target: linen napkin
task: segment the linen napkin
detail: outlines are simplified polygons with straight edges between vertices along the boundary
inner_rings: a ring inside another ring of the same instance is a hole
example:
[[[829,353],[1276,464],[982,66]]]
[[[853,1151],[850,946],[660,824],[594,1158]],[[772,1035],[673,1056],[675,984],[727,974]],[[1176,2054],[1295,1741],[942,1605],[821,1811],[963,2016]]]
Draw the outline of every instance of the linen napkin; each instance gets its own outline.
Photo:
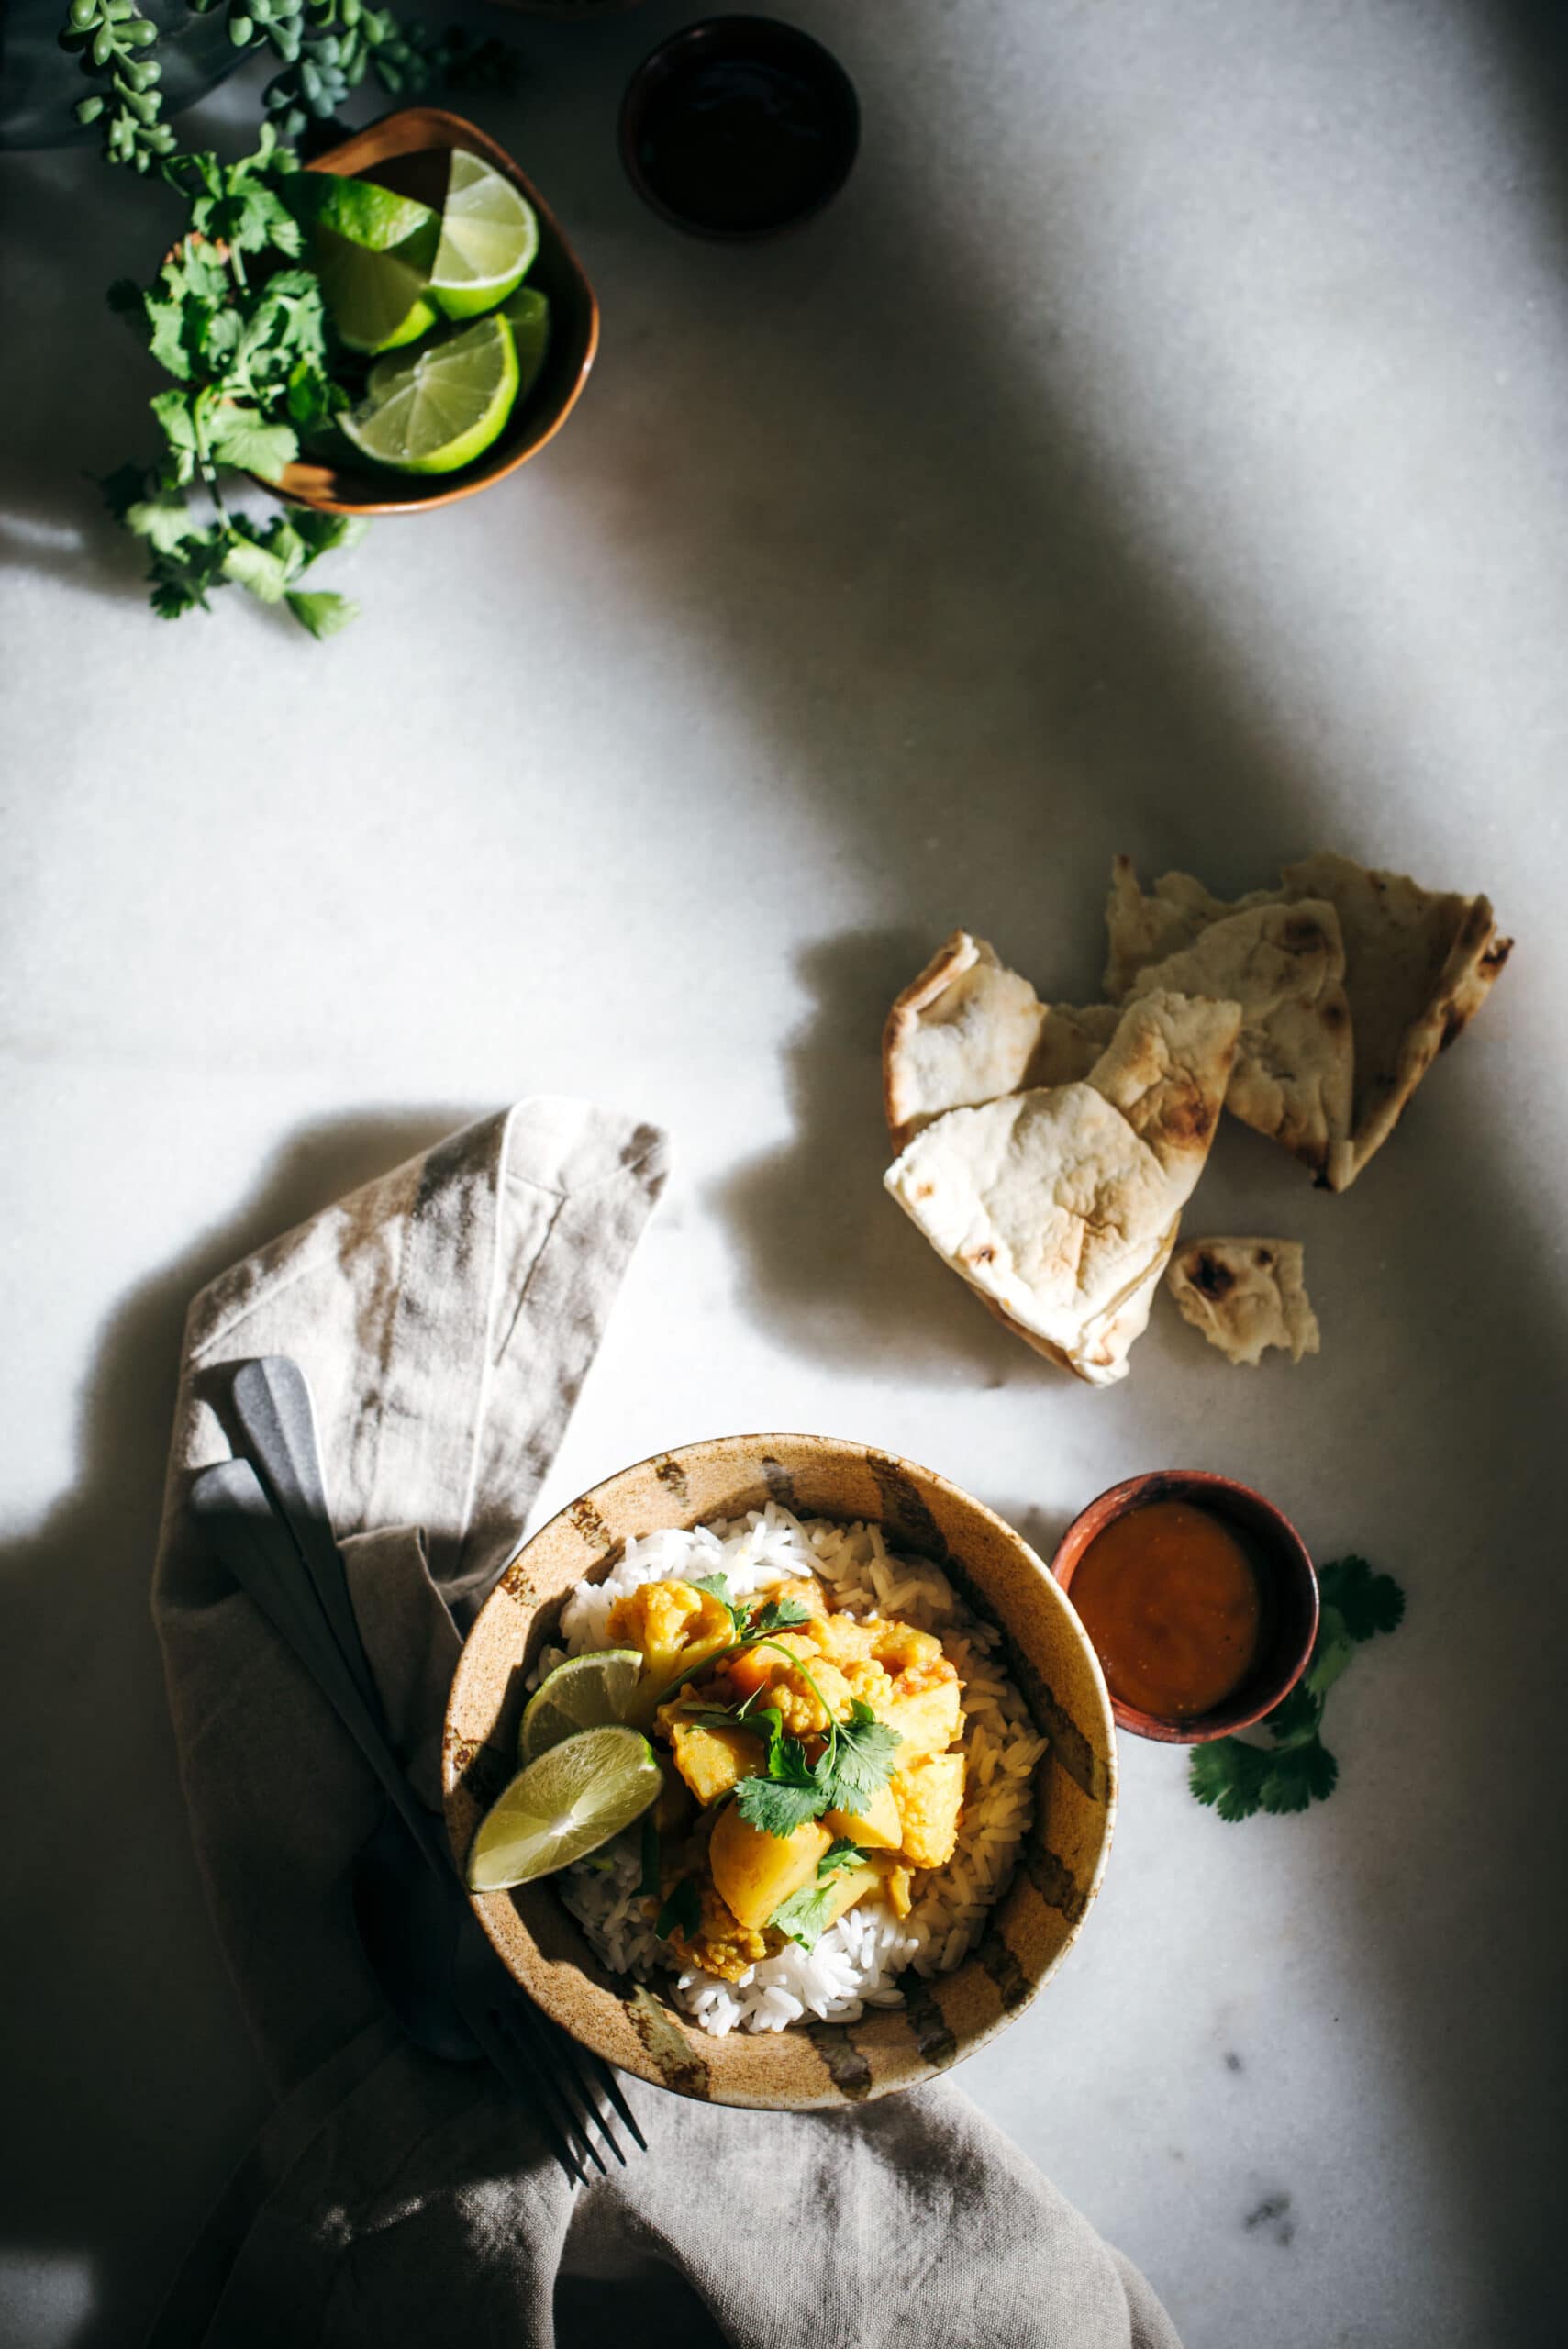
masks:
[[[361,1959],[346,1894],[348,1868],[379,1814],[375,1783],[301,1668],[208,1553],[183,1504],[194,1474],[229,1453],[223,1411],[233,1364],[280,1352],[302,1364],[316,1397],[331,1507],[373,1672],[411,1780],[434,1809],[443,1703],[464,1620],[508,1560],[596,1348],[617,1284],[666,1174],[662,1135],[580,1102],[540,1097],[454,1136],[236,1266],[196,1297],[189,1315],[154,1601],[193,1830],[214,1917],[279,2105],[186,2264],[153,2337],[158,2349],[400,2348],[572,2349],[617,2335],[638,2349],[1180,2349],[1150,2287],[948,2084],[847,2111],[770,2115],[705,2106],[627,2080],[651,2150],[590,2188],[570,2188],[525,2110],[482,2065],[446,2066],[403,2042]]]

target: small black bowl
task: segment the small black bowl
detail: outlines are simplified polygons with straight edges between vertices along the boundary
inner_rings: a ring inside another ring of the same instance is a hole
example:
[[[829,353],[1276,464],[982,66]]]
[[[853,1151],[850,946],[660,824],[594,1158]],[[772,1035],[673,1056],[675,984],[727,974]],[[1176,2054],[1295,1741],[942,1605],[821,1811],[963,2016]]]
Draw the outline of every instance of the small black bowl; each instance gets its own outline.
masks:
[[[810,36],[792,26],[766,17],[730,15],[692,25],[665,41],[644,61],[628,86],[620,113],[619,141],[625,169],[641,197],[662,217],[689,233],[724,240],[756,239],[795,227],[823,210],[847,181],[859,148],[859,106],[853,85],[835,58]]]

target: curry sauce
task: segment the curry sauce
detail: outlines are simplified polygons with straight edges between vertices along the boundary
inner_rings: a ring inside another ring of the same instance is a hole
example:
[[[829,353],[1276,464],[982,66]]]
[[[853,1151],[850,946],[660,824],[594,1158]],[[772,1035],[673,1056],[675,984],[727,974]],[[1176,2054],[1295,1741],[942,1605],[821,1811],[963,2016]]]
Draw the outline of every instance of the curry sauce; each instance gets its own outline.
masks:
[[[1113,1520],[1090,1542],[1073,1575],[1070,1598],[1098,1655],[1111,1693],[1128,1706],[1158,1718],[1185,1720],[1208,1712],[1234,1692],[1250,1672],[1259,1648],[1262,1609],[1259,1577],[1241,1539],[1222,1519],[1186,1500],[1153,1500]]]

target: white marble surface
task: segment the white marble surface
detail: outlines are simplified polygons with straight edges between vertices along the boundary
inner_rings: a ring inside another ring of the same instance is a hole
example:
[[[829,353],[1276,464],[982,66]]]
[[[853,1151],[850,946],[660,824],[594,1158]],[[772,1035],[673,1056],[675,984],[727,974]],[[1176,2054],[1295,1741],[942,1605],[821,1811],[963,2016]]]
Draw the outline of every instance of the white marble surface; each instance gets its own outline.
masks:
[[[809,234],[745,253],[683,242],[638,208],[613,159],[613,105],[627,69],[681,8],[520,31],[537,68],[524,97],[475,109],[519,150],[576,234],[606,308],[602,362],[570,430],[523,476],[445,517],[380,527],[344,569],[366,616],[319,650],[248,607],[161,626],[80,475],[134,447],[147,380],[97,290],[158,249],[161,200],[72,157],[6,164],[9,424],[0,446],[6,840],[3,1723],[10,1797],[1,2014],[13,2182],[0,2199],[0,2333],[29,2349],[130,2342],[261,2100],[188,1856],[145,1594],[183,1301],[226,1260],[462,1119],[530,1089],[583,1089],[668,1124],[681,1159],[545,1497],[553,1506],[632,1456],[738,1424],[853,1433],[939,1465],[1048,1544],[1078,1504],[1124,1472],[1173,1461],[1241,1473],[1278,1497],[1322,1554],[1359,1547],[1407,1584],[1410,1619],[1334,1696],[1342,1790],[1308,1818],[1227,1828],[1188,1800],[1178,1755],[1133,1742],[1106,1893],[1062,1976],[963,2082],[1156,2282],[1194,2349],[1545,2343],[1561,2338],[1552,2276],[1562,2076],[1561,1520],[1552,1476],[1563,1406],[1562,776],[1568,747],[1568,315],[1564,81],[1543,7],[1302,0],[799,6],[858,78],[867,137],[851,191]],[[1118,1391],[1072,1386],[991,1326],[881,1195],[875,1037],[887,996],[953,923],[975,927],[1060,995],[1092,985],[1111,852],[1246,886],[1318,842],[1489,892],[1522,942],[1494,1001],[1354,1193],[1329,1200],[1255,1138],[1228,1130],[1188,1226],[1304,1237],[1323,1357],[1237,1373],[1162,1310]]]

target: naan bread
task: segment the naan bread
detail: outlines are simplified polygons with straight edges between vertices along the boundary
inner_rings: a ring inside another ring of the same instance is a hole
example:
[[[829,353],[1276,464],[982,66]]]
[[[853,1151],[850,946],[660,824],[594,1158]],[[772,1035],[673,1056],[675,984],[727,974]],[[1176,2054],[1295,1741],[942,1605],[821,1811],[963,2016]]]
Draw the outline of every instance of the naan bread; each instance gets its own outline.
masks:
[[[1273,902],[1217,918],[1187,946],[1138,973],[1132,993],[1161,990],[1232,999],[1241,1004],[1244,1018],[1225,1107],[1243,1122],[1283,1144],[1322,1178],[1351,1135],[1352,1089],[1352,1028],[1345,985],[1345,956],[1337,912],[1328,901],[1307,899],[1294,905]]]
[[[1284,894],[1292,899],[1327,899],[1338,911],[1346,955],[1345,979],[1354,1038],[1354,1090],[1350,1140],[1327,1170],[1329,1188],[1345,1190],[1391,1134],[1404,1108],[1439,1052],[1453,1041],[1481,1005],[1507,959],[1513,941],[1498,936],[1493,908],[1485,896],[1429,892],[1406,875],[1365,868],[1338,854],[1321,852],[1282,870]]]
[[[1241,1013],[1235,1005],[1154,993],[1129,1005],[1089,1077],[950,1110],[918,1131],[884,1177],[888,1188],[947,1263],[1027,1341],[1092,1384],[1106,1385],[1125,1376],[1129,1346],[1146,1324],[1153,1289],[1172,1252],[1181,1212],[1207,1156],[1230,1073]]]
[[[955,931],[916,980],[895,999],[884,1035],[884,1108],[895,1148],[900,1150],[924,1126],[951,1108],[976,1105],[1014,1091],[1022,1084],[1047,1014],[1029,982],[1004,967],[990,944],[962,930]]]
[[[1437,1052],[1456,1036],[1479,1007],[1507,959],[1512,941],[1498,937],[1492,907],[1485,897],[1429,892],[1405,875],[1365,868],[1344,857],[1323,852],[1283,869],[1281,886],[1226,904],[1188,874],[1166,874],[1146,896],[1126,857],[1116,859],[1107,915],[1109,943],[1106,985],[1112,995],[1126,995],[1151,964],[1151,984],[1171,984],[1170,960],[1191,950],[1213,930],[1255,908],[1282,905],[1334,908],[1341,934],[1352,1053],[1352,1086],[1348,1131],[1329,1141],[1318,1180],[1336,1191],[1345,1189],[1381,1147]],[[1295,1055],[1274,1063],[1271,1074],[1310,1085],[1311,1067]],[[1249,1086],[1261,1072],[1262,1056],[1248,1048],[1240,1060]],[[1255,1105],[1266,1112],[1265,1092]]]
[[[1171,1262],[1166,1284],[1184,1318],[1234,1363],[1256,1366],[1264,1350],[1272,1346],[1289,1352],[1294,1363],[1319,1351],[1319,1329],[1304,1286],[1302,1246],[1297,1242],[1262,1239],[1216,1238],[1185,1241]]]
[[[897,997],[885,1026],[883,1049],[884,1108],[895,1150],[901,1150],[924,1125],[953,1108],[975,1106],[1027,1086],[1055,1085],[1086,1076],[1113,1034],[1119,1014],[1116,1006],[1044,1006],[1028,981],[1003,965],[990,944],[960,930],[952,934],[916,980]]]

